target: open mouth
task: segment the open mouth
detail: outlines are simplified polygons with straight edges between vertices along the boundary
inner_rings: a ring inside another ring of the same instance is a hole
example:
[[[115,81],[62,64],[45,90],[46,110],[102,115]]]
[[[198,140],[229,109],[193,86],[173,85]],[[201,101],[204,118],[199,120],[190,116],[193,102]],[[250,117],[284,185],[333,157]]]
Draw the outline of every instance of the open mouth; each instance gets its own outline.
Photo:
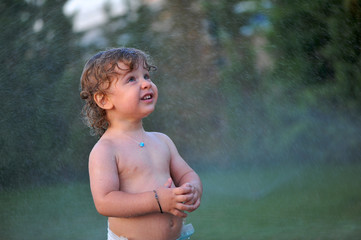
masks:
[[[141,100],[149,100],[153,98],[153,94],[149,93],[151,94],[147,94],[142,97]]]

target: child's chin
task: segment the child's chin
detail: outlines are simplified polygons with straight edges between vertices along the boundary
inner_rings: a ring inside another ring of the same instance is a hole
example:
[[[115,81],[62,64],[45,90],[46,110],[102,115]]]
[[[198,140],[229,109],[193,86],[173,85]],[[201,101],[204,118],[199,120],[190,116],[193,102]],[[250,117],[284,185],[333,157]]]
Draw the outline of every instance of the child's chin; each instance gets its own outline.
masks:
[[[148,111],[144,112],[144,117],[145,117],[149,116],[153,111],[154,113],[155,108],[151,108],[153,109],[149,109]]]

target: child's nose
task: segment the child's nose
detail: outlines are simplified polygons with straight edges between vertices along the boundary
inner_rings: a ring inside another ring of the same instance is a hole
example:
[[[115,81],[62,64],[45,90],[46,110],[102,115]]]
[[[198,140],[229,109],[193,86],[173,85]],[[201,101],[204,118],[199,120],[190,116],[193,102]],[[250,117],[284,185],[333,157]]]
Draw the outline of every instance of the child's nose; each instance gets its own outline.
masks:
[[[146,79],[143,78],[141,84],[142,89],[146,89],[151,87],[151,83],[150,80]]]

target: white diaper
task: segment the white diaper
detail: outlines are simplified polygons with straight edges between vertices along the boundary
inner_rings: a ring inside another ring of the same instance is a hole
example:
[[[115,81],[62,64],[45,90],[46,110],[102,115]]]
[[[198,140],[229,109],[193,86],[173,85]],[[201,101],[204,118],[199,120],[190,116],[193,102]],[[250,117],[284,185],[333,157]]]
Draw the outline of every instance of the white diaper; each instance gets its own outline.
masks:
[[[108,229],[108,236],[107,240],[128,240],[127,238],[120,236],[118,236],[109,229],[109,226]]]
[[[192,225],[193,224],[186,224],[188,225],[183,225],[181,232],[181,236],[176,240],[179,240],[190,239],[190,236],[194,233],[194,229]],[[118,236],[109,229],[109,226],[108,229],[108,236],[107,240],[128,240],[127,238],[120,236]]]

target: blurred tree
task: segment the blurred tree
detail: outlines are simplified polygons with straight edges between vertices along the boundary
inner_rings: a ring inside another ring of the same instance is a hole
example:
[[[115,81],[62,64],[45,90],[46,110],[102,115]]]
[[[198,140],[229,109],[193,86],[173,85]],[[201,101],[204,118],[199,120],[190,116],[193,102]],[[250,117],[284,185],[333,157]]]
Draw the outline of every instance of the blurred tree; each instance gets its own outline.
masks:
[[[67,120],[58,112],[59,102],[54,98],[57,84],[62,77],[66,67],[78,54],[75,45],[71,21],[63,15],[62,8],[66,1],[31,1],[18,0],[14,1],[1,1],[0,5],[1,13],[0,59],[3,69],[0,75],[1,86],[0,93],[3,103],[1,107],[3,115],[0,130],[0,186],[16,185],[50,179],[58,172],[61,165],[57,160],[58,155],[65,144],[68,128]]]
[[[234,0],[230,1],[201,1],[206,15],[208,29],[214,46],[213,50],[216,54],[217,64],[217,71],[219,75],[221,86],[220,91],[225,99],[224,106],[227,129],[224,140],[226,145],[222,147],[233,150],[227,152],[226,156],[233,161],[249,161],[251,157],[250,151],[254,152],[254,145],[256,144],[260,147],[260,138],[264,137],[262,128],[263,116],[261,112],[263,107],[261,95],[262,88],[261,79],[262,81],[261,70],[258,66],[255,51],[257,40],[263,37],[258,31],[257,26],[252,25],[252,19],[258,16],[263,16],[259,9],[259,1],[245,1]]]
[[[298,101],[307,101],[316,105],[321,100],[332,101],[334,105],[356,105],[361,106],[361,77],[360,73],[361,53],[361,1],[355,0],[347,0],[343,1],[335,0],[328,1],[316,0],[308,0],[292,1],[276,0],[272,9],[271,18],[274,30],[270,36],[270,40],[274,47],[274,55],[277,59],[274,71],[276,78],[281,80],[286,87],[287,94]]]
[[[347,102],[360,108],[361,104],[361,73],[360,69],[361,65],[361,0],[344,0],[344,7],[340,6],[334,5],[328,25],[331,39],[329,43],[325,47],[324,55],[329,59],[334,70],[335,87],[333,93],[337,96],[334,100],[341,104]]]
[[[361,84],[360,65],[361,55],[360,48],[361,34],[360,1],[356,0],[345,1],[333,0],[328,1],[316,0],[302,0],[296,1],[274,0],[269,14],[272,26],[268,39],[270,43],[271,54],[274,61],[274,68],[270,77],[266,79],[267,85],[269,106],[267,113],[271,132],[270,147],[284,153],[282,157],[304,161],[316,160],[333,161],[354,161],[360,159],[360,150],[354,146],[360,141],[358,124],[359,120]],[[334,131],[340,126],[344,126],[344,131]],[[339,152],[348,154],[341,157]]]

